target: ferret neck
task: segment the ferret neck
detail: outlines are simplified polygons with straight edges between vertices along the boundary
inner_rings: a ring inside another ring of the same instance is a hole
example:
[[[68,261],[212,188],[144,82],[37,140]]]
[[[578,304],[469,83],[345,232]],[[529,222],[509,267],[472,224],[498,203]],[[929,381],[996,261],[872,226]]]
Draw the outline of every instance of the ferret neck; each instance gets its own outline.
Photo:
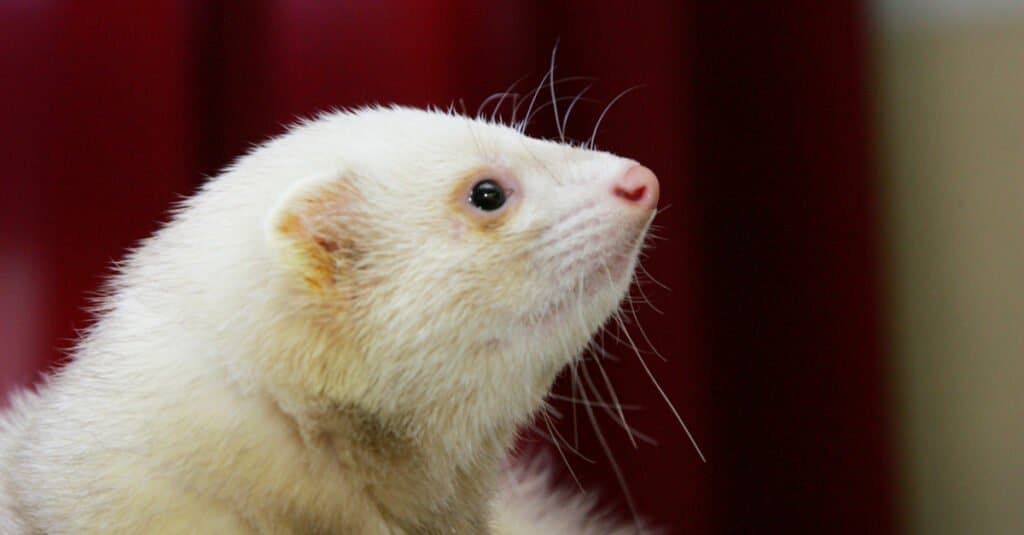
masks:
[[[445,533],[486,533],[489,499],[498,473],[515,433],[514,426],[496,433],[494,429],[472,433],[442,431],[435,426],[446,424],[407,415],[381,415],[355,405],[336,405],[328,403],[315,410],[288,416],[300,430],[298,434],[312,456],[325,456],[341,470],[349,488],[373,505],[385,520],[412,533],[432,533],[443,528]],[[456,439],[458,434],[464,434],[461,441]]]

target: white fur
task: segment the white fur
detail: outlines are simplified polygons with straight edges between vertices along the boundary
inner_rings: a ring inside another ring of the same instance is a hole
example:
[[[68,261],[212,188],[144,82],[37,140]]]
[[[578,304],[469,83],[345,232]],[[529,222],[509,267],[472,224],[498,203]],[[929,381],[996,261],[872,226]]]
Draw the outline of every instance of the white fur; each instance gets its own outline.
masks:
[[[532,481],[524,494],[501,493],[496,514],[491,505],[503,460],[517,430],[542,403],[550,384],[618,305],[627,288],[638,246],[653,214],[621,205],[609,195],[609,184],[634,162],[608,154],[529,138],[506,126],[400,107],[323,115],[254,150],[184,203],[165,227],[128,256],[97,311],[97,322],[80,343],[71,362],[32,394],[20,396],[0,419],[0,533],[479,533],[497,521],[497,533],[596,533],[602,530],[570,518],[577,513],[532,515],[526,503],[543,499]],[[490,174],[508,177],[521,187],[509,216],[493,228],[456,195],[459,181]],[[560,498],[556,502],[571,510],[580,505]]]
[[[506,468],[506,478],[494,503],[494,525],[496,535],[527,535],[550,534],[593,535],[654,535],[661,532],[643,523],[629,524],[618,522],[598,506],[596,496],[579,492],[574,489],[552,489],[550,470],[546,464],[546,459],[534,459],[524,465],[514,465]]]

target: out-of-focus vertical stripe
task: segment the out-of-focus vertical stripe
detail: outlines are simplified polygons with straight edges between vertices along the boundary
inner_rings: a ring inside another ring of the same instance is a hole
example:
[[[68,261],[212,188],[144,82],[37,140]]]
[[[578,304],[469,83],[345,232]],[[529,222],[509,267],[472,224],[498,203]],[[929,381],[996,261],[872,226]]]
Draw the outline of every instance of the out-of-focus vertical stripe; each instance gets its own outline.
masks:
[[[33,247],[11,240],[5,240],[0,246],[0,295],[5,296],[0,302],[0,347],[2,351],[0,358],[0,392],[5,392],[9,389],[30,384],[35,380],[39,371],[41,356],[49,354],[46,315],[50,293],[48,289],[48,264],[39,257]],[[0,400],[0,407],[5,406],[7,399],[4,395]]]
[[[715,454],[712,464],[716,528],[725,533],[893,533],[892,468],[889,435],[889,399],[877,224],[876,185],[869,114],[866,6],[859,0],[819,2],[696,2],[694,100],[698,208],[701,216],[702,320],[707,326]]]
[[[58,71],[53,61],[41,61],[56,56],[58,32],[53,19],[58,10],[55,2],[5,2],[0,4],[0,108],[0,197],[0,406],[4,405],[8,389],[30,383],[39,369],[52,356],[49,346],[54,335],[50,315],[52,304],[52,258],[43,238],[45,234],[42,226],[46,220],[44,188],[40,175],[50,172],[54,166],[51,149],[54,136],[49,126],[59,119],[51,103],[56,98]]]
[[[1024,533],[1024,190],[1024,3],[1012,0],[940,1],[876,0],[877,95],[883,169],[891,327],[900,411],[896,426],[901,445],[902,491],[908,532],[921,534]]]

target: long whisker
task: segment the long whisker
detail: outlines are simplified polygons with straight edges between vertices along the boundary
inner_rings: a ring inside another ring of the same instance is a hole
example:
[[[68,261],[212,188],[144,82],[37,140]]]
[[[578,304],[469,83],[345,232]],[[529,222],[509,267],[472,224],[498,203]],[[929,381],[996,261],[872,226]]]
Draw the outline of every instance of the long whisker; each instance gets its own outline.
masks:
[[[509,96],[517,97],[519,93],[513,93],[513,91],[518,84],[528,77],[528,75],[524,75],[516,80],[504,91],[492,94],[482,101],[478,107],[477,114],[478,118],[486,106],[489,102],[496,98],[499,99],[489,117],[489,122],[494,122],[496,115],[500,110],[506,98]]]
[[[572,112],[576,105],[583,97],[593,86],[593,84],[589,84],[581,90],[575,97],[571,103],[570,103],[562,120],[563,132],[567,125]],[[586,99],[589,101],[594,101],[591,99]],[[564,141],[564,135],[563,137],[563,143]]]
[[[657,279],[644,267],[642,263],[638,262],[637,265],[638,270],[643,274],[645,278],[661,288],[662,289],[667,291],[671,291],[671,288]],[[647,303],[650,304],[650,302]]]
[[[639,516],[635,501],[627,485],[625,476],[618,464],[606,439],[598,423],[592,407],[589,405],[583,405],[585,410],[593,427],[595,434],[602,449],[612,468],[614,474],[619,484],[628,507],[630,511],[635,524],[639,527]]]
[[[549,87],[554,120],[559,136],[561,142],[565,142],[564,133],[564,129],[559,116],[557,105],[557,101],[554,84],[550,82]],[[556,41],[551,54],[549,72],[550,73],[549,80],[553,83],[555,70],[555,63],[558,46],[558,41]]]
[[[640,531],[639,517],[635,502],[630,491],[624,474],[619,466],[598,422],[592,406],[588,403],[582,405],[591,423],[599,443],[612,468],[619,485],[638,531]],[[586,322],[581,308],[577,308],[582,327],[586,328]],[[584,378],[587,378],[587,371],[584,363],[581,367],[584,373]],[[587,389],[583,387],[582,391],[585,397]],[[595,391],[595,395],[599,394]]]
[[[549,398],[556,400],[579,405],[588,404],[595,407],[604,408],[611,408],[614,406],[610,403],[598,402],[582,399],[575,397],[556,394],[549,394]],[[633,411],[642,409],[642,407],[638,405],[623,404],[619,406],[624,410]]]
[[[527,125],[531,123],[534,117],[542,111],[550,106],[552,106],[552,102],[539,105],[529,116],[524,119],[523,123]],[[554,100],[556,101],[564,101],[576,98],[572,96],[564,96]],[[593,99],[584,99],[585,101],[590,102],[597,102]],[[564,142],[564,138],[562,141]]]
[[[668,361],[657,349],[655,345],[648,336],[640,321],[633,303],[628,302],[627,307],[632,317],[637,328],[640,332],[643,339],[652,353],[653,353],[664,362]],[[658,309],[648,302],[647,303],[654,311],[661,313]],[[644,296],[644,300],[647,301],[646,296]],[[639,284],[636,285],[639,291]]]
[[[642,366],[646,374],[658,392],[661,397],[670,409],[679,424],[684,431],[702,462],[707,462],[706,458],[699,446],[695,438],[684,421],[673,403],[653,374],[643,357],[640,351],[632,340],[628,332],[623,325],[623,333],[629,340],[635,355]]]
[[[621,404],[608,376],[604,370],[598,357],[595,361],[604,380],[616,409],[626,431],[631,443],[635,449],[638,447],[631,429],[626,421],[624,413],[621,409]],[[602,261],[602,267],[604,272],[608,279],[609,284],[613,284],[611,273],[606,263]],[[584,377],[589,380],[589,376]]]
[[[548,423],[552,426],[551,430],[558,439],[560,439],[567,449],[581,459],[589,463],[594,464],[596,461],[582,453],[577,447],[573,447],[568,444],[568,442],[558,430],[552,421],[548,418]],[[550,416],[545,414],[546,417]]]
[[[493,100],[497,99],[497,103],[494,107],[489,117],[488,116],[489,121],[494,122],[495,115],[499,110],[505,99],[511,96],[515,97],[519,94],[508,91],[492,94],[482,101],[477,111],[477,117],[480,118],[485,107]]]
[[[578,397],[579,382],[577,366],[579,361],[575,360],[570,365],[571,387],[572,397]],[[577,404],[571,404],[573,432],[573,443],[577,448],[579,444],[579,438],[577,412]]]
[[[583,486],[572,467],[561,446],[560,442],[553,436],[554,430],[549,418],[546,414],[542,413],[543,418],[548,431],[548,436],[553,440],[551,440],[555,445],[556,449],[572,478],[580,490],[584,491]]]
[[[518,111],[525,101],[529,98],[531,102],[528,106],[527,116],[532,109],[533,104],[539,91],[544,88],[547,81],[547,74],[533,90],[522,95],[522,99],[513,106],[512,122],[516,124],[518,116]],[[570,82],[581,81],[593,82],[595,78],[584,76],[572,76],[559,79],[552,82],[555,86]],[[525,129],[525,124],[520,121],[516,127],[521,132]]]
[[[586,400],[589,401],[586,394],[586,391],[579,382],[578,367],[585,365],[581,356],[578,358],[574,358],[570,369],[571,373],[572,391],[574,398],[580,390]],[[577,405],[572,403],[571,408],[573,416],[573,435],[574,445],[578,447],[579,441],[579,433],[577,415]],[[579,302],[583,301],[584,288],[585,284],[584,277],[580,276],[577,280],[576,289],[576,297]]]
[[[629,93],[636,89],[642,87],[642,85],[636,85],[621,92],[608,103],[600,115],[595,124],[592,134],[587,143],[588,147],[593,148],[597,133],[598,133],[600,126],[609,110],[613,107],[616,102]]]
[[[638,431],[628,424],[621,410],[619,409],[617,400],[610,403],[605,401],[598,388],[589,373],[588,369],[584,366],[583,371],[585,382],[600,403],[594,405],[605,410],[609,417],[626,432],[635,450],[639,447],[635,439],[638,438],[642,441],[651,445],[657,445],[657,441],[651,437]],[[606,387],[611,391],[611,383],[602,367],[598,364],[605,381]],[[611,410],[614,406],[615,410]]]
[[[535,103],[540,90],[545,84],[547,80],[551,75],[550,71],[544,75],[538,85],[530,94],[532,95],[529,102],[525,115],[529,117]],[[524,131],[526,126],[526,122],[522,122],[518,128],[520,132]],[[513,120],[515,120],[518,107],[517,105],[513,110]]]

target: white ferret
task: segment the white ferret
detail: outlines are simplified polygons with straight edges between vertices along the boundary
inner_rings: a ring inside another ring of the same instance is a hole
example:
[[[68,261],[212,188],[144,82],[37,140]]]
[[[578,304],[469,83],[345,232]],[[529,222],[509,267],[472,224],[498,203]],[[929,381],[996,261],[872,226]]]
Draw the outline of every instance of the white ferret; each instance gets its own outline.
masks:
[[[656,208],[659,184],[650,169],[611,154],[527,137],[513,127],[455,115],[404,108],[378,108],[323,115],[252,151],[178,207],[171,221],[130,255],[110,285],[95,322],[67,365],[31,393],[18,394],[0,421],[0,534],[148,533],[539,534],[627,532],[626,528],[599,524],[584,504],[545,493],[534,476],[509,476],[501,469],[518,430],[540,408],[556,375],[579,354],[627,293],[638,252]]]

